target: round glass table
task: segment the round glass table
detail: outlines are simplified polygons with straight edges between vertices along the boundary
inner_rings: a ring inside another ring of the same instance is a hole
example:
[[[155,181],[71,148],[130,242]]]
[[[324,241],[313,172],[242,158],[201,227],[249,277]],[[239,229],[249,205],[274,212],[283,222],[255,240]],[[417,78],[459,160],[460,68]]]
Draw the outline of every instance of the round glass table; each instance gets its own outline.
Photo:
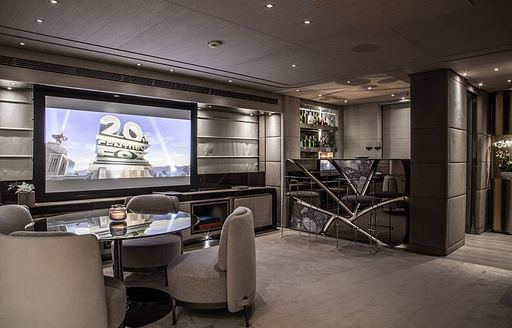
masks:
[[[170,233],[178,233],[191,227],[191,217],[189,213],[183,212],[159,214],[129,212],[125,221],[114,221],[109,218],[108,209],[96,210],[70,213],[46,218],[46,225],[47,231],[53,231],[68,232],[80,235],[85,234],[94,234],[101,241],[113,241],[113,269],[114,277],[123,280],[122,251],[122,240],[150,237]]]

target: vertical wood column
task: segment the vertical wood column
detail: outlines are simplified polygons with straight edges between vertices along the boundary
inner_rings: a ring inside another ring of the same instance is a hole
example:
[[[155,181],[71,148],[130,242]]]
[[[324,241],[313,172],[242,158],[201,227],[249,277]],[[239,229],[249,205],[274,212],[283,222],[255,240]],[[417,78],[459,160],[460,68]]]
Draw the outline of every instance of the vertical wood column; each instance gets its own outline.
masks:
[[[466,215],[466,207],[467,113],[465,80],[450,70],[439,70],[411,75],[411,182],[410,247],[416,251],[433,255],[446,255],[464,245],[464,238]]]

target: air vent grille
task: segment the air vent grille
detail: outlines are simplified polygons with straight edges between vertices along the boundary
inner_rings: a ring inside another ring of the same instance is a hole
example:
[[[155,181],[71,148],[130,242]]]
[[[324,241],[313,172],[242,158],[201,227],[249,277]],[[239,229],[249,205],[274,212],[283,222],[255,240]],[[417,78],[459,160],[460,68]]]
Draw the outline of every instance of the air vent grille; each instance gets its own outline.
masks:
[[[0,65],[36,70],[61,74],[77,76],[104,80],[156,87],[188,92],[212,95],[244,100],[261,103],[278,105],[278,99],[231,91],[188,84],[156,79],[152,79],[138,76],[108,72],[71,66],[56,64],[5,56],[0,56]]]

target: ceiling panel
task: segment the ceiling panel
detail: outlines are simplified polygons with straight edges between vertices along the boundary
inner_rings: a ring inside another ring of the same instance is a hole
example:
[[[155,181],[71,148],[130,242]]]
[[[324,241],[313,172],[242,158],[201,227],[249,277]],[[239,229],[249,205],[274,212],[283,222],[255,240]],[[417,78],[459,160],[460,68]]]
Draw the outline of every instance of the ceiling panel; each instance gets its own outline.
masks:
[[[86,1],[74,0],[63,0],[57,5],[50,5],[48,1],[32,0],[1,0],[0,5],[0,21],[2,25],[33,32],[50,35],[57,37],[112,47],[116,47],[121,45],[148,28],[150,28],[167,17],[176,7],[164,0],[146,0],[142,1],[134,0],[112,1],[90,0]],[[43,18],[46,23],[40,24],[35,22],[35,18]]]
[[[168,18],[149,29],[141,33],[125,44],[121,48],[127,50],[173,59],[210,67],[216,67],[222,69],[229,69],[234,66],[278,51],[288,45],[288,43],[234,24],[182,8],[176,8]],[[207,43],[212,40],[219,40],[223,42],[222,47],[215,49],[208,48]]]
[[[462,58],[469,53],[482,50],[486,50],[511,44],[512,21],[509,16],[512,11],[512,1],[503,1],[498,5],[493,1],[489,1],[496,5],[481,7],[476,7],[466,11],[416,22],[412,24],[396,27],[396,31],[404,37],[415,43],[421,48],[432,53],[438,58],[445,58],[451,56],[458,56]]]

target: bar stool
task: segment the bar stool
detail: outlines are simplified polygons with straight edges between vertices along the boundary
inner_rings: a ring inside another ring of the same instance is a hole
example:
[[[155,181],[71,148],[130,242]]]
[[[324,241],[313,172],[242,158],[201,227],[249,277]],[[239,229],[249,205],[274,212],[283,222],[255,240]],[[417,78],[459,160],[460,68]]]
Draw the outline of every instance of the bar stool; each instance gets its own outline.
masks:
[[[373,192],[373,196],[383,199],[389,199],[403,196],[403,193],[398,192],[396,178],[391,175],[385,175],[383,182],[382,191],[378,192]],[[388,228],[389,236],[389,242],[391,242],[393,226],[392,225],[392,215],[393,207],[397,205],[393,204],[387,205],[389,213],[388,220],[388,226],[382,225],[378,227]]]

